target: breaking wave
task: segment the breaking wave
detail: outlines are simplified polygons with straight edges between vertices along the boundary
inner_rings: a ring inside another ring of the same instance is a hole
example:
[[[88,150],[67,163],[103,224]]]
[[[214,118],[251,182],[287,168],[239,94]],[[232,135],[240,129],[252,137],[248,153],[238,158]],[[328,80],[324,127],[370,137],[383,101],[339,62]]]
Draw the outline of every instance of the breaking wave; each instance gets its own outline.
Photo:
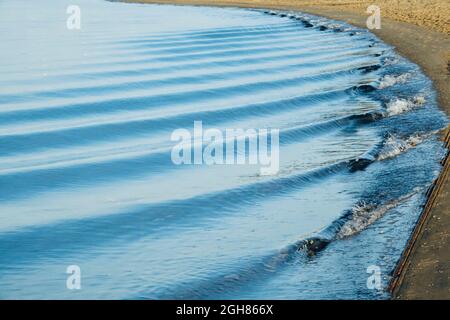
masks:
[[[377,156],[377,160],[381,160],[380,161],[393,158],[410,149],[416,147],[416,146],[430,138],[438,132],[430,132],[432,133],[419,134],[415,134],[412,136],[405,138],[401,138],[391,134],[390,133],[384,143],[383,147]]]
[[[379,82],[378,87],[380,89],[384,89],[392,86],[398,84],[402,84],[407,83],[405,82],[413,76],[409,73],[404,73],[406,74],[394,75],[389,75],[389,74],[382,77]]]
[[[392,116],[401,114],[409,111],[413,109],[424,105],[426,101],[425,97],[423,96],[415,96],[415,97],[407,99],[399,98],[395,98],[387,103],[386,108],[386,112],[388,116]]]

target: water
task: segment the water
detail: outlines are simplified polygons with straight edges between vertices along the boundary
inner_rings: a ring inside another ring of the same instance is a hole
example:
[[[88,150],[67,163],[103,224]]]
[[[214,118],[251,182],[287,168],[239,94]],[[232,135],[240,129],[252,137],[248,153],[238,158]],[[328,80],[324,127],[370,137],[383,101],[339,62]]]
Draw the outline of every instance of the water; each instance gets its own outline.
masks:
[[[2,42],[0,58],[0,298],[115,299],[166,298],[385,299],[387,283],[424,203],[426,190],[437,175],[444,152],[436,134],[448,121],[438,109],[431,83],[416,66],[403,59],[369,33],[337,22],[297,13],[279,13],[254,10],[128,4],[81,0],[81,30],[66,29],[68,1],[15,1],[0,2],[0,30]],[[170,156],[172,131],[178,128],[192,129],[195,120],[202,120],[204,128],[280,128],[280,169],[277,175],[261,176],[258,165],[173,165]],[[66,289],[67,267],[74,264],[81,268],[81,290]],[[367,288],[370,265],[380,267],[382,290]]]

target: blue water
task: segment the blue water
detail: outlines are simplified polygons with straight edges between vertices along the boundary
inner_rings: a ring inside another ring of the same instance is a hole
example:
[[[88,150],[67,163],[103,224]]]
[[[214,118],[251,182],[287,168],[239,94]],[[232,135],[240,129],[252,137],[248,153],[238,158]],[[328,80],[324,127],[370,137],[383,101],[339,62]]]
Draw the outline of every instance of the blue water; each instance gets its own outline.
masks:
[[[134,299],[138,298],[241,299],[386,299],[390,275],[420,214],[427,189],[439,172],[444,151],[436,133],[449,122],[437,106],[433,86],[417,66],[398,56],[393,49],[367,32],[338,22],[298,13],[243,9],[166,6],[80,0],[81,30],[66,29],[66,9],[73,1],[57,0],[32,1],[8,0],[0,2],[0,194],[0,298],[77,299]],[[258,165],[175,165],[171,160],[171,133],[178,128],[192,129],[195,120],[202,120],[204,128],[280,128],[280,170],[276,175],[262,176]],[[81,271],[81,290],[68,290],[66,267],[77,264]],[[367,287],[370,265],[381,269],[381,289]]]

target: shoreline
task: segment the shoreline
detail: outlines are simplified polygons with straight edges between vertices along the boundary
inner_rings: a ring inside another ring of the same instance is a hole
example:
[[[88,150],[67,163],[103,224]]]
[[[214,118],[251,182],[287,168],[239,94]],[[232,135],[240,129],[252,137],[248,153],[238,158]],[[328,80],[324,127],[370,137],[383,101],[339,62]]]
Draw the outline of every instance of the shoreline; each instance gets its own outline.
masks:
[[[450,299],[450,251],[446,248],[450,240],[450,193],[449,174],[449,157],[447,152],[447,156],[442,162],[443,168],[439,176],[428,192],[428,199],[394,272],[389,288],[393,299]],[[394,47],[397,53],[419,66],[422,70],[433,82],[433,86],[437,93],[438,106],[444,111],[446,115],[450,117],[450,37],[445,33],[432,30],[428,27],[421,26],[384,17],[382,12],[380,30],[369,30],[386,43]],[[232,0],[209,1],[205,0],[121,0],[130,3],[143,3],[204,6],[255,8],[281,10],[295,10],[328,18],[343,21],[354,26],[365,29],[367,16],[365,10],[360,12],[350,11],[338,6],[303,5],[297,2],[291,5],[277,2],[273,0],[262,0],[255,2],[236,1]],[[449,126],[442,136],[448,150],[450,146]]]

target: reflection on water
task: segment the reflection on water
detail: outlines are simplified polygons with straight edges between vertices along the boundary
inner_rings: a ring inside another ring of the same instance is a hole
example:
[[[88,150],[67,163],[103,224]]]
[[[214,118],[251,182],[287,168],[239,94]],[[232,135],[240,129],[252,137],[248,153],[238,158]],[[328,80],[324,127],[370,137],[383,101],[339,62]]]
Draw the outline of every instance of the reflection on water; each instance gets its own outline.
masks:
[[[81,0],[81,30],[66,29],[68,1],[45,0],[39,3],[24,1],[1,1],[0,6],[0,31],[4,48],[0,53],[0,252],[0,298],[194,298],[273,298],[277,299],[342,298],[387,298],[387,292],[367,289],[368,266],[380,266],[384,288],[419,214],[427,188],[438,172],[443,151],[435,133],[448,121],[437,108],[430,82],[418,69],[368,33],[339,23],[299,14],[280,15],[259,10],[229,9],[128,4]],[[172,130],[192,127],[195,120],[202,120],[205,128],[280,128],[280,170],[277,175],[260,176],[258,165],[211,166],[175,166],[170,159]],[[82,290],[67,290],[66,285],[68,265],[79,265],[82,273]]]

